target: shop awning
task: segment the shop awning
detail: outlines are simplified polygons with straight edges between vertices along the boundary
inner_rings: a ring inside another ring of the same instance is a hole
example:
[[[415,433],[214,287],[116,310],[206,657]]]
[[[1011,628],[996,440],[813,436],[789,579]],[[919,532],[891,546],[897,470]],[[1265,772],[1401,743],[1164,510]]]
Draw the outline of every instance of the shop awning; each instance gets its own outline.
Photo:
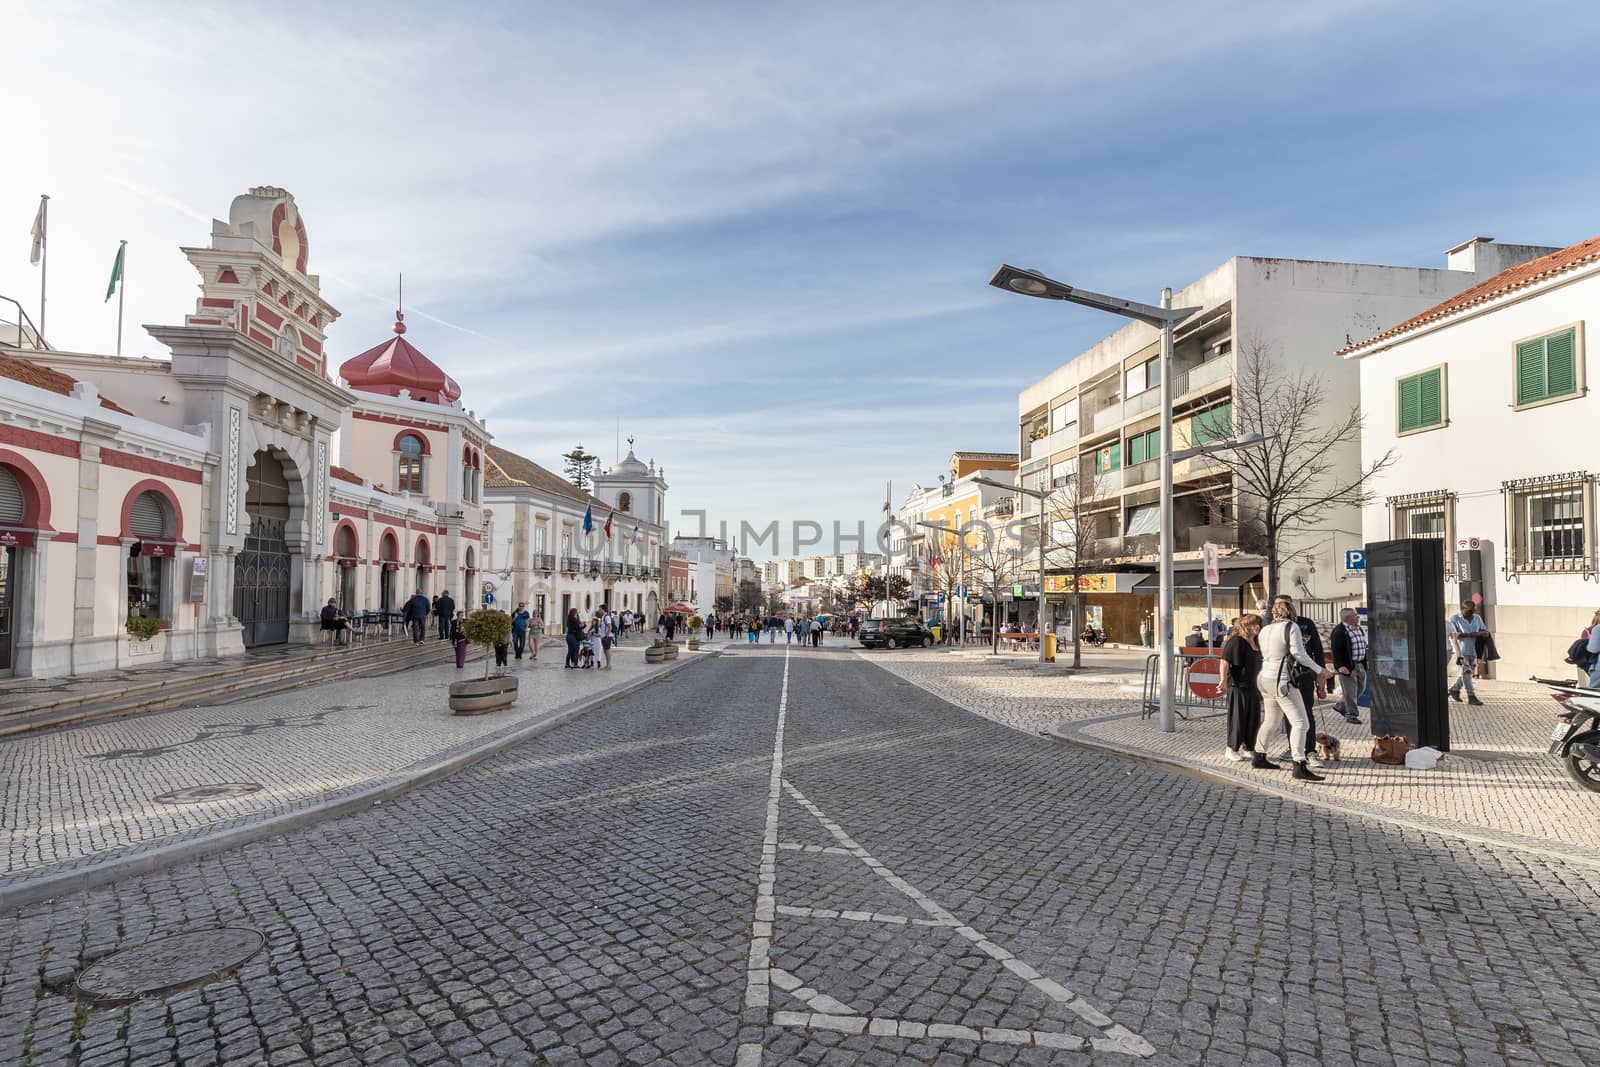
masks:
[[[1262,572],[1261,566],[1246,567],[1224,567],[1220,569],[1218,589],[1236,590],[1248,582],[1260,580]],[[1202,570],[1175,571],[1175,591],[1203,593],[1205,588],[1204,575]],[[1159,592],[1159,574],[1150,574],[1137,583],[1131,591],[1138,594],[1154,595]]]

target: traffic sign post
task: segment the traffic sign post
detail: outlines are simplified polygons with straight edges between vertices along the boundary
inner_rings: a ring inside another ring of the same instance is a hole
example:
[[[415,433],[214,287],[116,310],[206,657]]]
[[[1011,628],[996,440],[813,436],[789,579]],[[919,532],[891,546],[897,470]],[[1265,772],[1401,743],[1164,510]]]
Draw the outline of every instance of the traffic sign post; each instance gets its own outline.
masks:
[[[1205,542],[1202,549],[1206,595],[1206,642],[1208,647],[1212,647],[1214,642],[1213,590],[1220,580],[1220,555],[1218,546],[1214,543]]]
[[[1219,657],[1207,656],[1195,660],[1188,672],[1188,685],[1191,692],[1200,699],[1211,700],[1220,698],[1226,693],[1226,668],[1225,661]]]
[[[1355,549],[1345,551],[1345,567],[1347,572],[1366,572],[1366,553],[1364,549]]]

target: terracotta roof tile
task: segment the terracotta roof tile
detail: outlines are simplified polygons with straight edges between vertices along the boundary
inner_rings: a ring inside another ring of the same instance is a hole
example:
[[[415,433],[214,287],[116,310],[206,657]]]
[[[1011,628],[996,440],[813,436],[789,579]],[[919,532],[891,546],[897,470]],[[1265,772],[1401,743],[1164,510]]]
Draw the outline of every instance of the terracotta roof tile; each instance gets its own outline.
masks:
[[[485,486],[491,488],[512,488],[524,486],[593,506],[597,509],[611,509],[611,505],[579,489],[566,479],[532,461],[491,443],[484,452],[490,466],[485,472]]]
[[[65,396],[71,396],[76,380],[69,375],[41,365],[22,357],[6,353],[0,353],[0,376]],[[134,414],[102,395],[100,402],[102,407],[130,416]]]
[[[1510,268],[1371,338],[1342,348],[1337,354],[1345,355],[1370,347],[1439,320],[1562,273],[1600,260],[1600,235],[1549,254]]]
[[[330,465],[330,475],[339,480],[357,485],[362,485],[364,480],[361,476],[347,469],[337,465]]]

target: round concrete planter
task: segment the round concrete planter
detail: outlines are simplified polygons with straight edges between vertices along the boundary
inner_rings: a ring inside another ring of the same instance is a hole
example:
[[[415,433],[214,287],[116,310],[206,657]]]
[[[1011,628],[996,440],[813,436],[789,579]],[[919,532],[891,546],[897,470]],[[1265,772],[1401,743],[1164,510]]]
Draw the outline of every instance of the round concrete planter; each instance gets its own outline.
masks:
[[[518,678],[511,675],[501,675],[487,678],[466,680],[450,684],[449,706],[455,715],[481,715],[504,709],[515,703],[518,695]]]
[[[645,649],[645,656],[647,664],[659,664],[664,662],[666,650],[662,643],[658,642],[653,644]]]
[[[664,660],[676,660],[679,655],[679,649],[676,643],[668,642],[664,650]]]
[[[700,642],[698,637],[691,636],[686,643],[689,650],[698,650],[700,646]]]

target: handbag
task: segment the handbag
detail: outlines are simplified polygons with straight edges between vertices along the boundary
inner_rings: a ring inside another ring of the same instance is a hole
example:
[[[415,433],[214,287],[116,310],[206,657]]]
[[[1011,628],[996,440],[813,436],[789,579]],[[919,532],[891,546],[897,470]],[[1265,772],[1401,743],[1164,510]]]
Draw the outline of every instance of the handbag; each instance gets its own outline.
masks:
[[[1389,765],[1404,765],[1406,755],[1410,750],[1409,741],[1402,735],[1381,735],[1374,737],[1372,756],[1372,762]]]
[[[1315,683],[1318,674],[1307,667],[1292,656],[1292,630],[1297,627],[1297,622],[1291,621],[1286,624],[1285,638],[1286,642],[1285,658],[1284,662],[1288,664],[1288,684],[1299,691]]]

